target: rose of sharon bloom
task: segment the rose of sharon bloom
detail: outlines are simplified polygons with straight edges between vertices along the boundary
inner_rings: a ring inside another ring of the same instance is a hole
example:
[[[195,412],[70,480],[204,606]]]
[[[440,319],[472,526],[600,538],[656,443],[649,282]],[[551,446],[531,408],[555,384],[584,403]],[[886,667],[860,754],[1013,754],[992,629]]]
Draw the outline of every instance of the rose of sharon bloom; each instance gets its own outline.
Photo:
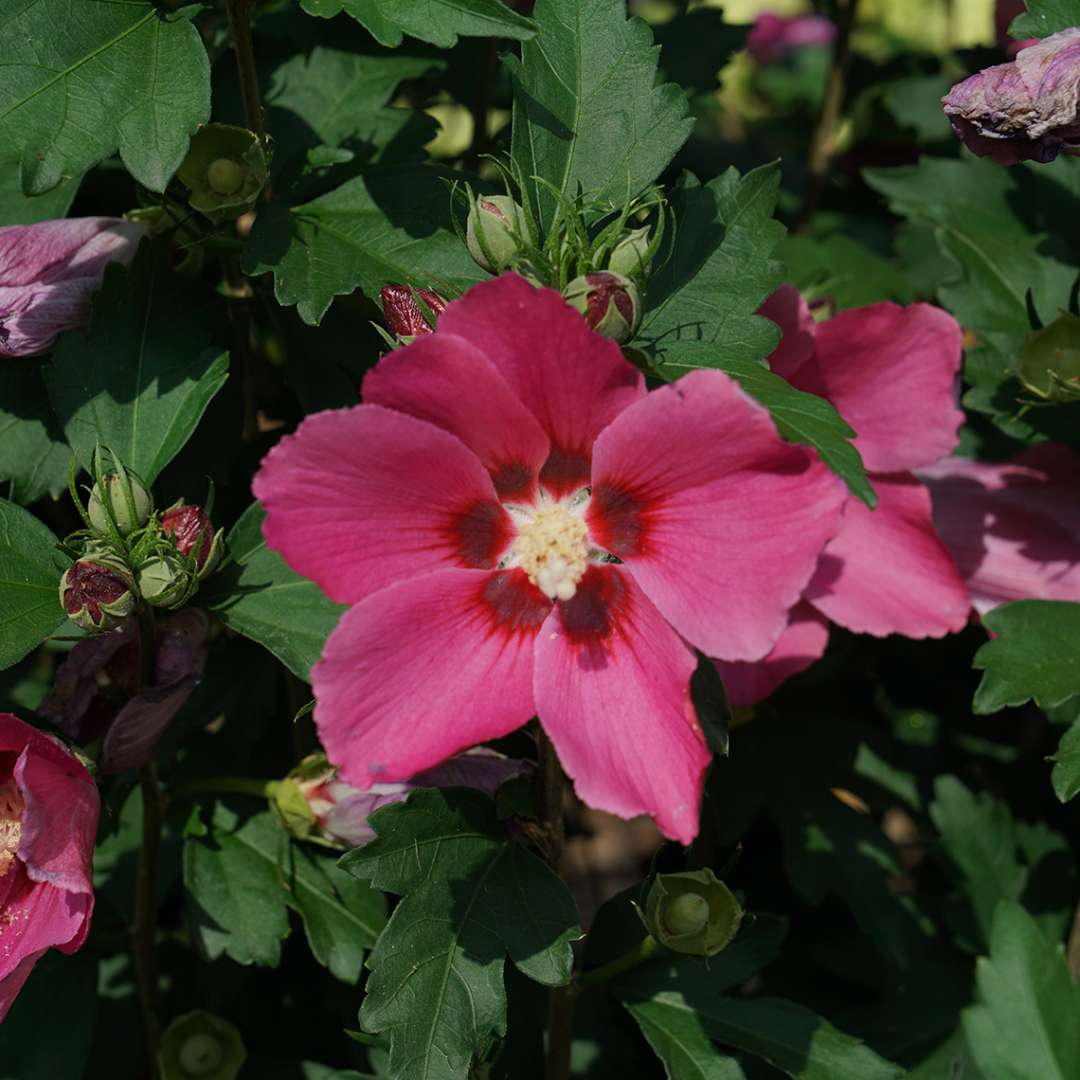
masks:
[[[91,294],[100,286],[105,265],[111,261],[130,262],[147,227],[113,218],[90,217],[58,220],[0,228],[0,356],[16,357],[38,355],[49,351],[61,331],[84,327],[89,319]]]
[[[1054,160],[1062,149],[1080,146],[1080,27],[1064,30],[1021,50],[1011,63],[992,66],[955,85],[941,102],[958,136],[973,153],[1010,166],[1029,159],[1044,163]]]
[[[712,656],[755,660],[772,648],[823,547],[838,526],[843,487],[809,450],[782,441],[766,411],[719,371],[698,371],[652,394],[615,344],[593,333],[555,291],[536,289],[512,273],[477,286],[446,308],[436,332],[388,355],[364,378],[362,406],[310,416],[266,457],[253,487],[267,512],[263,535],[293,568],[317,581],[330,598],[350,604],[312,673],[320,740],[346,782],[360,788],[411,777],[468,747],[505,735],[538,715],[584,802],[624,817],[650,813],[668,836],[688,843],[697,833],[699,795],[709,755],[688,694],[695,646]]]
[[[797,388],[827,398],[857,433],[855,441],[879,500],[873,512],[854,496],[847,499],[841,531],[825,548],[800,605],[793,610],[789,626],[767,658],[759,664],[718,664],[732,703],[745,706],[762,699],[787,678],[808,667],[826,650],[829,620],[856,632],[880,636],[896,633],[913,638],[937,637],[962,629],[969,617],[970,597],[954,561],[933,527],[930,493],[912,471],[939,460],[955,448],[962,414],[956,406],[954,385],[961,361],[961,330],[950,314],[924,303],[903,308],[889,302],[848,310],[818,325],[797,290],[785,284],[759,310],[783,330],[781,343],[769,359],[770,368]]]
[[[967,582],[975,609],[983,614],[1003,602],[1024,599],[1048,599],[1080,602],[1080,460],[1064,446],[1042,443],[1004,464],[990,464],[952,457],[918,471],[931,493],[935,526],[951,552]]]
[[[99,795],[85,767],[64,747],[11,714],[0,714],[0,1022],[4,1017],[36,962],[50,946],[72,954],[83,944],[89,930],[94,901],[92,881],[92,855],[99,817]]]
[[[406,781],[375,784],[364,792],[339,780],[332,769],[327,776],[297,783],[307,800],[319,827],[329,837],[351,847],[359,847],[373,840],[376,834],[368,822],[370,815],[383,806],[404,800],[413,789],[428,787],[471,787],[492,796],[503,783],[530,770],[529,763],[481,748],[458,755]]]
[[[747,38],[746,49],[760,64],[771,64],[781,60],[803,47],[829,45],[835,37],[836,28],[833,22],[825,16],[808,14],[786,17],[768,11],[758,16]]]

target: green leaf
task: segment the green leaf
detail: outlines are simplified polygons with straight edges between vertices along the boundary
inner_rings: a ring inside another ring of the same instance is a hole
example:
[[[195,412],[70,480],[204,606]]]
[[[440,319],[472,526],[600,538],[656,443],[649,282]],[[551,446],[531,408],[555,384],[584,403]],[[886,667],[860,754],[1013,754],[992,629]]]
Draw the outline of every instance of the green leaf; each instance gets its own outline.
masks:
[[[50,398],[72,446],[86,467],[98,442],[111,446],[149,485],[187,443],[210,401],[227,379],[228,354],[211,344],[211,317],[205,306],[187,298],[169,267],[169,244],[162,241],[142,244],[130,267],[111,264],[106,268],[102,290],[95,297],[88,334],[68,333],[62,336],[44,373]]]
[[[290,933],[285,896],[278,864],[281,854],[288,841],[268,809],[242,819],[235,811],[218,801],[214,806],[206,837],[187,837],[183,857],[183,877],[187,894],[192,935],[209,960],[225,954],[238,963],[276,967],[280,961],[282,940]]]
[[[662,1000],[630,1007],[630,1011],[650,1046],[664,1066],[668,1080],[744,1080],[746,1074],[736,1059],[720,1051],[710,1038],[706,1026],[693,1010],[670,1006]]]
[[[31,197],[23,193],[20,178],[20,156],[17,150],[9,147],[5,152],[0,153],[0,226],[35,223],[46,220],[65,217],[77,191],[81,177],[74,177],[60,183],[46,194]]]
[[[1068,803],[1080,790],[1080,719],[1077,719],[1061,738],[1057,751],[1049,760],[1055,763],[1051,775],[1051,781],[1055,792],[1060,801]]]
[[[443,48],[455,46],[459,36],[487,36],[524,40],[532,36],[535,30],[530,20],[512,10],[500,0],[301,0],[301,7],[311,15],[330,18],[344,11],[363,25],[381,44],[392,47],[400,46],[404,33]]]
[[[1015,18],[1009,28],[1010,36],[1021,40],[1034,37],[1042,38],[1059,31],[1080,26],[1080,0],[1025,0],[1027,11]]]
[[[21,153],[21,186],[26,194],[41,194],[82,173],[118,149],[124,164],[140,183],[154,191],[162,192],[187,151],[189,135],[210,117],[210,64],[196,26],[183,16],[168,16],[149,0],[72,4],[66,0],[38,0],[14,6],[0,22],[5,42],[4,77],[0,84],[0,141]]]
[[[62,560],[56,550],[57,538],[36,517],[13,503],[0,499],[0,669],[12,666],[58,627],[65,617],[58,596]]]
[[[1080,1024],[1075,1023],[1080,1011],[1080,985],[1072,978],[1060,945],[1049,942],[1030,915],[1017,903],[1002,900],[994,916],[989,956],[978,959],[976,973],[979,1003],[963,1012],[963,1025],[970,1052],[984,1075],[995,1080],[1074,1080],[1080,1060]]]
[[[56,420],[43,383],[41,365],[33,362],[7,364],[0,385],[0,485],[11,485],[6,492],[13,501],[28,505],[47,495],[56,498],[66,489],[72,453]]]
[[[200,593],[200,602],[234,631],[262,644],[300,678],[306,681],[311,667],[321,654],[322,646],[346,608],[329,600],[314,583],[289,569],[277,553],[267,548],[261,532],[261,525],[265,515],[258,503],[252,503],[226,536],[226,546],[230,561],[214,575]]]
[[[741,177],[733,167],[703,187],[692,176],[686,175],[672,193],[670,202],[677,228],[669,230],[655,264],[659,270],[649,279],[642,325],[634,341],[648,351],[661,375],[670,355],[689,343],[719,344],[727,360],[751,362],[763,360],[779,342],[779,329],[755,311],[782,282],[783,267],[773,256],[785,228],[773,218],[780,176],[778,165],[774,163],[754,170]]]
[[[290,845],[285,884],[289,891],[289,904],[302,918],[311,951],[319,963],[326,967],[339,979],[350,984],[356,984],[362,968],[365,951],[373,946],[386,921],[386,901],[383,894],[358,881],[337,867],[337,859],[294,843]]]
[[[297,305],[302,320],[317,326],[336,295],[347,295],[357,288],[374,298],[384,284],[399,283],[432,289],[452,298],[485,277],[455,233],[450,219],[450,172],[436,166],[377,166],[329,193],[303,205],[290,208],[276,203],[260,211],[245,254],[245,271],[250,274],[273,273],[277,301],[283,305]]]
[[[549,987],[569,981],[572,967],[571,942],[579,936],[573,899],[561,881],[520,843],[509,840],[489,798],[465,789],[422,789],[412,793],[407,801],[378,810],[371,818],[378,839],[342,857],[343,868],[379,888],[403,896],[368,960],[371,973],[360,1015],[361,1026],[371,1033],[390,1032],[392,1073],[396,1080],[464,1080],[475,1054],[506,1029],[506,993],[502,979],[506,953],[526,976]]]
[[[693,124],[684,92],[674,84],[657,85],[658,48],[654,44],[651,30],[641,18],[627,19],[625,0],[537,0],[533,14],[539,34],[523,45],[521,59],[505,58],[515,82],[511,158],[524,177],[539,176],[571,198],[580,194],[604,204],[619,206],[651,185],[689,136]],[[557,203],[552,192],[539,187],[535,192],[536,206],[543,228],[550,228]]]
[[[738,382],[743,389],[767,408],[780,433],[786,440],[814,448],[827,465],[845,481],[851,493],[872,508],[877,505],[877,498],[868,480],[860,454],[851,441],[855,433],[828,400],[797,389],[756,362],[724,357],[720,344],[706,345],[689,342],[675,346],[667,353],[661,372],[665,377],[673,379],[695,368],[714,368],[724,371]]]
[[[974,712],[987,715],[1007,706],[1017,706],[1032,698],[1042,708],[1055,707],[1080,692],[1080,605],[1061,601],[1025,600],[1001,605],[983,616],[983,623],[995,637],[980,648],[974,657],[973,667],[985,671],[974,698]]]
[[[962,1029],[958,1028],[953,1035],[907,1074],[907,1080],[988,1080],[977,1068],[972,1060],[964,1038]]]

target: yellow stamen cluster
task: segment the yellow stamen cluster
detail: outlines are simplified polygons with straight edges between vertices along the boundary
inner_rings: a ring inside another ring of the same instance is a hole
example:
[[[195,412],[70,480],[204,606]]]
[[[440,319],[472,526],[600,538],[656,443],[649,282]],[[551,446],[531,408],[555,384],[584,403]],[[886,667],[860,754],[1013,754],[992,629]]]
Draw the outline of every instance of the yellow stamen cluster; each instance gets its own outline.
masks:
[[[517,562],[532,583],[551,599],[568,600],[572,598],[588,564],[589,541],[586,526],[582,517],[559,504],[538,509],[528,523],[520,527],[514,550]]]
[[[13,781],[0,785],[0,877],[1,879],[15,860],[21,837],[21,820],[24,807],[22,799]]]

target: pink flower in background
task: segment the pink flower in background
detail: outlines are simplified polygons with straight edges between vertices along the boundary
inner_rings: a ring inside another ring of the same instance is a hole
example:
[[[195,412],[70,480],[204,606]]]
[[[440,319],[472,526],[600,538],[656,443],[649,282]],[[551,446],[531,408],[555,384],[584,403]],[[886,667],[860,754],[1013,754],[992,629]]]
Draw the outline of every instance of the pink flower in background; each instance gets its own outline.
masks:
[[[253,485],[266,510],[266,542],[335,600],[355,605],[343,616],[312,673],[319,736],[345,782],[361,788],[409,778],[466,748],[510,733],[537,713],[584,802],[626,817],[648,812],[667,835],[687,843],[696,835],[702,779],[709,755],[688,694],[696,647],[713,656],[752,661],[769,652],[838,523],[844,488],[813,454],[781,440],[767,412],[719,371],[699,371],[651,394],[615,344],[593,333],[559,295],[510,274],[478,286],[446,308],[436,332],[384,357],[363,382],[364,406],[311,415],[266,457]]]
[[[941,102],[959,138],[976,155],[989,157],[1001,165],[1013,165],[1028,159],[1044,163],[1053,161],[1062,150],[1080,146],[1080,27],[1063,30],[1021,50],[1011,63],[996,65],[979,72],[953,87]]]
[[[922,303],[903,308],[888,302],[846,311],[818,325],[797,290],[786,284],[759,311],[783,329],[782,341],[769,360],[771,368],[797,388],[827,398],[857,433],[855,441],[879,500],[874,512],[852,496],[846,501],[842,528],[825,548],[815,572],[787,628],[768,657],[759,664],[718,664],[733,704],[744,705],[762,699],[788,677],[808,667],[826,650],[828,620],[855,632],[881,636],[897,633],[914,638],[937,637],[962,629],[969,617],[970,597],[954,561],[933,527],[930,493],[912,471],[939,460],[955,448],[962,414],[956,406],[954,385],[961,361],[961,330],[945,311]]]
[[[85,327],[89,317],[91,294],[100,286],[105,265],[111,261],[130,262],[147,227],[113,218],[90,217],[59,220],[0,228],[0,357],[34,356],[49,351],[61,331]]]
[[[761,64],[771,64],[781,60],[803,47],[818,47],[830,45],[836,35],[836,28],[833,22],[825,16],[808,14],[786,17],[767,11],[758,16],[747,38],[746,47],[750,54]]]
[[[1080,460],[1064,446],[1045,444],[1031,448],[1005,464],[990,464],[952,457],[918,472],[932,494],[934,524],[952,554],[969,587],[976,610],[983,614],[1003,602],[1022,599],[1050,599],[1080,602]]]
[[[1028,45],[1037,44],[1038,39],[1015,40],[1009,36],[1008,29],[1014,19],[1026,11],[1024,0],[997,0],[995,12],[995,26],[998,46],[1011,57]]]
[[[92,855],[99,817],[99,795],[85,767],[57,742],[10,714],[0,714],[0,1018],[1,1022],[37,961],[50,946],[72,954],[83,944],[89,930],[94,901],[92,881]]]

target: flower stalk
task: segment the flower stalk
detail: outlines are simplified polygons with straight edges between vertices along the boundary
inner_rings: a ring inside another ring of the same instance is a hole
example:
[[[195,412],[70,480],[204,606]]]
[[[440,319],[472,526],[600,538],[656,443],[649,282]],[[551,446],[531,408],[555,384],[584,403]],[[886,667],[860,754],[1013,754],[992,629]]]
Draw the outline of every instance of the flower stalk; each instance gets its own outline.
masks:
[[[254,0],[225,0],[230,32],[235,51],[247,129],[256,133],[261,139],[264,135],[263,113],[258,86],[258,79],[251,28],[251,11]]]

